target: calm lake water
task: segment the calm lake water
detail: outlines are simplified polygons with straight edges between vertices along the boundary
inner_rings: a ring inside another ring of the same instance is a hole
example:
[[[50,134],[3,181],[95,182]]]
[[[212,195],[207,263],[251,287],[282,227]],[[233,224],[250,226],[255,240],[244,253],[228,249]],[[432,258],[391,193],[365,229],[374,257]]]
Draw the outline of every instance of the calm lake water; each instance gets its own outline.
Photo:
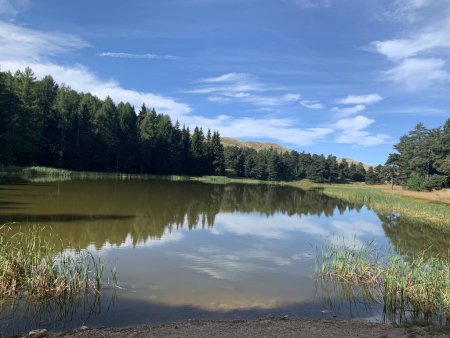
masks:
[[[13,231],[21,231],[32,224],[45,225],[44,234],[50,238],[61,238],[60,244],[68,251],[88,249],[100,256],[107,267],[116,267],[119,287],[114,293],[106,280],[100,301],[92,299],[63,308],[50,304],[19,305],[16,309],[3,303],[0,314],[0,333],[21,333],[37,327],[58,330],[86,326],[121,326],[178,321],[192,318],[225,319],[288,315],[318,318],[347,318],[356,317],[377,321],[383,321],[381,308],[358,298],[348,301],[336,294],[323,292],[314,282],[314,253],[330,242],[362,243],[373,239],[378,247],[388,250],[392,248],[403,255],[429,247],[431,241],[435,249],[449,244],[436,233],[421,234],[420,228],[405,224],[397,217],[379,215],[362,205],[354,205],[324,196],[318,192],[307,192],[288,187],[263,185],[223,185],[155,180],[138,181],[102,180],[82,180],[52,183],[0,183],[0,223],[13,222]]]

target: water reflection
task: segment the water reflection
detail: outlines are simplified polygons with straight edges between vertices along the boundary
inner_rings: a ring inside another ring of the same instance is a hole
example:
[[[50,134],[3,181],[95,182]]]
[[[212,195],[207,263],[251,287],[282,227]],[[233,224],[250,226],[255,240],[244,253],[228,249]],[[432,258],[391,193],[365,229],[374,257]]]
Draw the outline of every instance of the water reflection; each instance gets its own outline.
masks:
[[[319,192],[298,190],[290,187],[263,185],[212,185],[193,182],[92,180],[48,183],[11,183],[0,185],[0,223],[13,222],[13,231],[20,231],[34,223],[45,224],[44,234],[49,238],[62,238],[54,243],[68,250],[87,248],[101,256],[111,265],[117,267],[120,289],[113,307],[107,307],[109,293],[100,301],[103,311],[89,317],[81,308],[63,324],[68,328],[83,325],[127,325],[180,320],[190,318],[254,318],[269,314],[321,317],[328,303],[317,300],[313,278],[315,250],[325,241],[345,241],[355,244],[374,239],[381,248],[389,245],[384,233],[392,237],[395,246],[402,241],[403,225],[397,220],[394,224],[364,207],[325,196]],[[357,312],[350,311],[355,306],[343,304],[337,312],[339,319],[355,315],[366,318],[375,316],[380,320],[382,311],[359,306]],[[49,324],[55,317],[51,309],[46,316]]]
[[[379,217],[382,222],[382,226],[385,233],[389,238],[393,245],[397,253],[407,256],[422,253],[428,257],[433,257],[450,258],[450,242],[449,238],[450,234],[446,233],[442,230],[405,221],[400,215],[396,214],[384,215],[379,213]]]
[[[0,222],[20,222],[15,226],[19,231],[22,224],[35,223],[51,225],[47,230],[61,235],[66,246],[74,248],[85,248],[90,245],[100,248],[106,244],[120,245],[132,239],[133,245],[162,237],[167,228],[168,232],[185,227],[191,230],[198,228],[212,227],[216,223],[216,218],[219,213],[229,215],[230,221],[221,220],[227,224],[245,221],[243,217],[236,217],[235,213],[257,214],[254,218],[261,219],[260,215],[271,216],[278,214],[286,215],[285,220],[295,215],[299,216],[304,215],[331,216],[337,212],[341,214],[350,209],[358,210],[363,206],[345,203],[337,199],[330,198],[318,193],[286,187],[262,185],[214,185],[189,182],[151,181],[73,181],[50,184],[20,184],[3,186],[5,190],[0,191]],[[246,224],[239,224],[243,231],[271,236],[268,231],[253,219],[247,219]],[[281,222],[277,227],[288,226]],[[314,224],[309,224],[310,229],[314,228]]]

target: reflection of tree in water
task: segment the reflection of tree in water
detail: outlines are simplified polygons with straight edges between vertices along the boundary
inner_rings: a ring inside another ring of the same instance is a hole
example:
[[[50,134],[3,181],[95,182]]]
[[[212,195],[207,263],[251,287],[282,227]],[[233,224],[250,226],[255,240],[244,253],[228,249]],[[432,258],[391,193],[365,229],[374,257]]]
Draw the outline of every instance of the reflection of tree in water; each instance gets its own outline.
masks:
[[[353,204],[334,198],[329,197],[317,191],[307,191],[289,187],[270,185],[250,185],[236,184],[226,186],[222,204],[220,210],[223,212],[238,212],[251,213],[249,212],[261,213],[268,216],[278,213],[285,213],[290,216],[297,215],[317,215],[332,216],[336,209],[342,214],[348,209],[360,209],[362,206],[357,207]]]
[[[382,221],[382,225],[385,233],[393,245],[397,253],[408,256],[409,255],[424,253],[427,257],[435,257],[450,258],[450,232],[445,233],[441,230],[436,229],[432,227],[428,227],[422,224],[408,222],[398,214],[386,215],[378,214],[379,219]]]
[[[142,182],[136,181],[121,182],[117,181],[75,181],[44,185],[40,191],[34,193],[40,197],[26,203],[32,205],[27,209],[8,209],[8,199],[0,193],[0,200],[5,202],[3,207],[7,212],[0,218],[0,222],[17,221],[23,223],[14,225],[18,230],[30,223],[48,224],[46,231],[60,235],[66,247],[83,248],[91,244],[100,249],[107,242],[113,245],[122,245],[127,238],[135,245],[146,240],[161,238],[165,231],[171,232],[184,226],[191,230],[201,227],[213,227],[218,212],[260,213],[269,216],[279,212],[289,215],[320,215],[331,216],[337,210],[342,214],[347,208],[352,209],[356,206],[314,191],[304,191],[290,187],[263,185],[215,185],[192,182],[155,181]]]

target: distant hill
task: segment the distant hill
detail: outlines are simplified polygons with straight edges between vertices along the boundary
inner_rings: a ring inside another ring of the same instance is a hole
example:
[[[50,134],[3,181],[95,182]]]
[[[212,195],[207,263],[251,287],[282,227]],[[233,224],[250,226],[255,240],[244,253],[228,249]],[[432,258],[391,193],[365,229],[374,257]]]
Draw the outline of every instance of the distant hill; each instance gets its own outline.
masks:
[[[228,137],[221,137],[221,140],[224,147],[232,146],[236,146],[242,148],[246,147],[254,149],[258,151],[271,148],[279,152],[288,152],[292,150],[287,148],[286,148],[278,144],[271,142],[248,141],[244,141]],[[341,158],[337,158],[337,163],[341,163],[343,159],[344,159],[350,164],[354,163],[359,165],[359,161],[348,158]],[[371,165],[363,163],[364,168],[367,170]]]
[[[337,163],[339,164],[345,159],[349,165],[353,163],[356,165],[360,163],[361,162],[348,158],[337,158]],[[365,163],[362,163],[366,171],[370,168],[368,167],[375,167],[374,165],[370,165]]]
[[[242,141],[237,139],[226,137],[221,137],[221,140],[224,147],[231,146],[236,146],[242,148],[246,147],[254,149],[258,151],[261,150],[273,148],[275,150],[279,152],[289,152],[290,150],[278,144],[270,142],[247,141]]]

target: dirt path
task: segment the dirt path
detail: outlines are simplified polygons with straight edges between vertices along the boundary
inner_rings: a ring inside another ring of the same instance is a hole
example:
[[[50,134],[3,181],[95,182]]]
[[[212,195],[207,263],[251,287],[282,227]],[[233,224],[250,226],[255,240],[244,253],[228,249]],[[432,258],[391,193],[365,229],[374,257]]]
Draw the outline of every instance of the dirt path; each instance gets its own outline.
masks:
[[[310,338],[339,337],[365,337],[372,338],[411,337],[450,337],[450,329],[433,330],[425,328],[400,328],[389,325],[369,323],[355,320],[348,321],[332,320],[286,319],[274,319],[221,321],[193,320],[156,326],[142,326],[123,328],[104,328],[80,330],[68,333],[50,335],[54,337],[102,338],[109,337],[140,338],[145,337],[208,337],[283,337]]]

